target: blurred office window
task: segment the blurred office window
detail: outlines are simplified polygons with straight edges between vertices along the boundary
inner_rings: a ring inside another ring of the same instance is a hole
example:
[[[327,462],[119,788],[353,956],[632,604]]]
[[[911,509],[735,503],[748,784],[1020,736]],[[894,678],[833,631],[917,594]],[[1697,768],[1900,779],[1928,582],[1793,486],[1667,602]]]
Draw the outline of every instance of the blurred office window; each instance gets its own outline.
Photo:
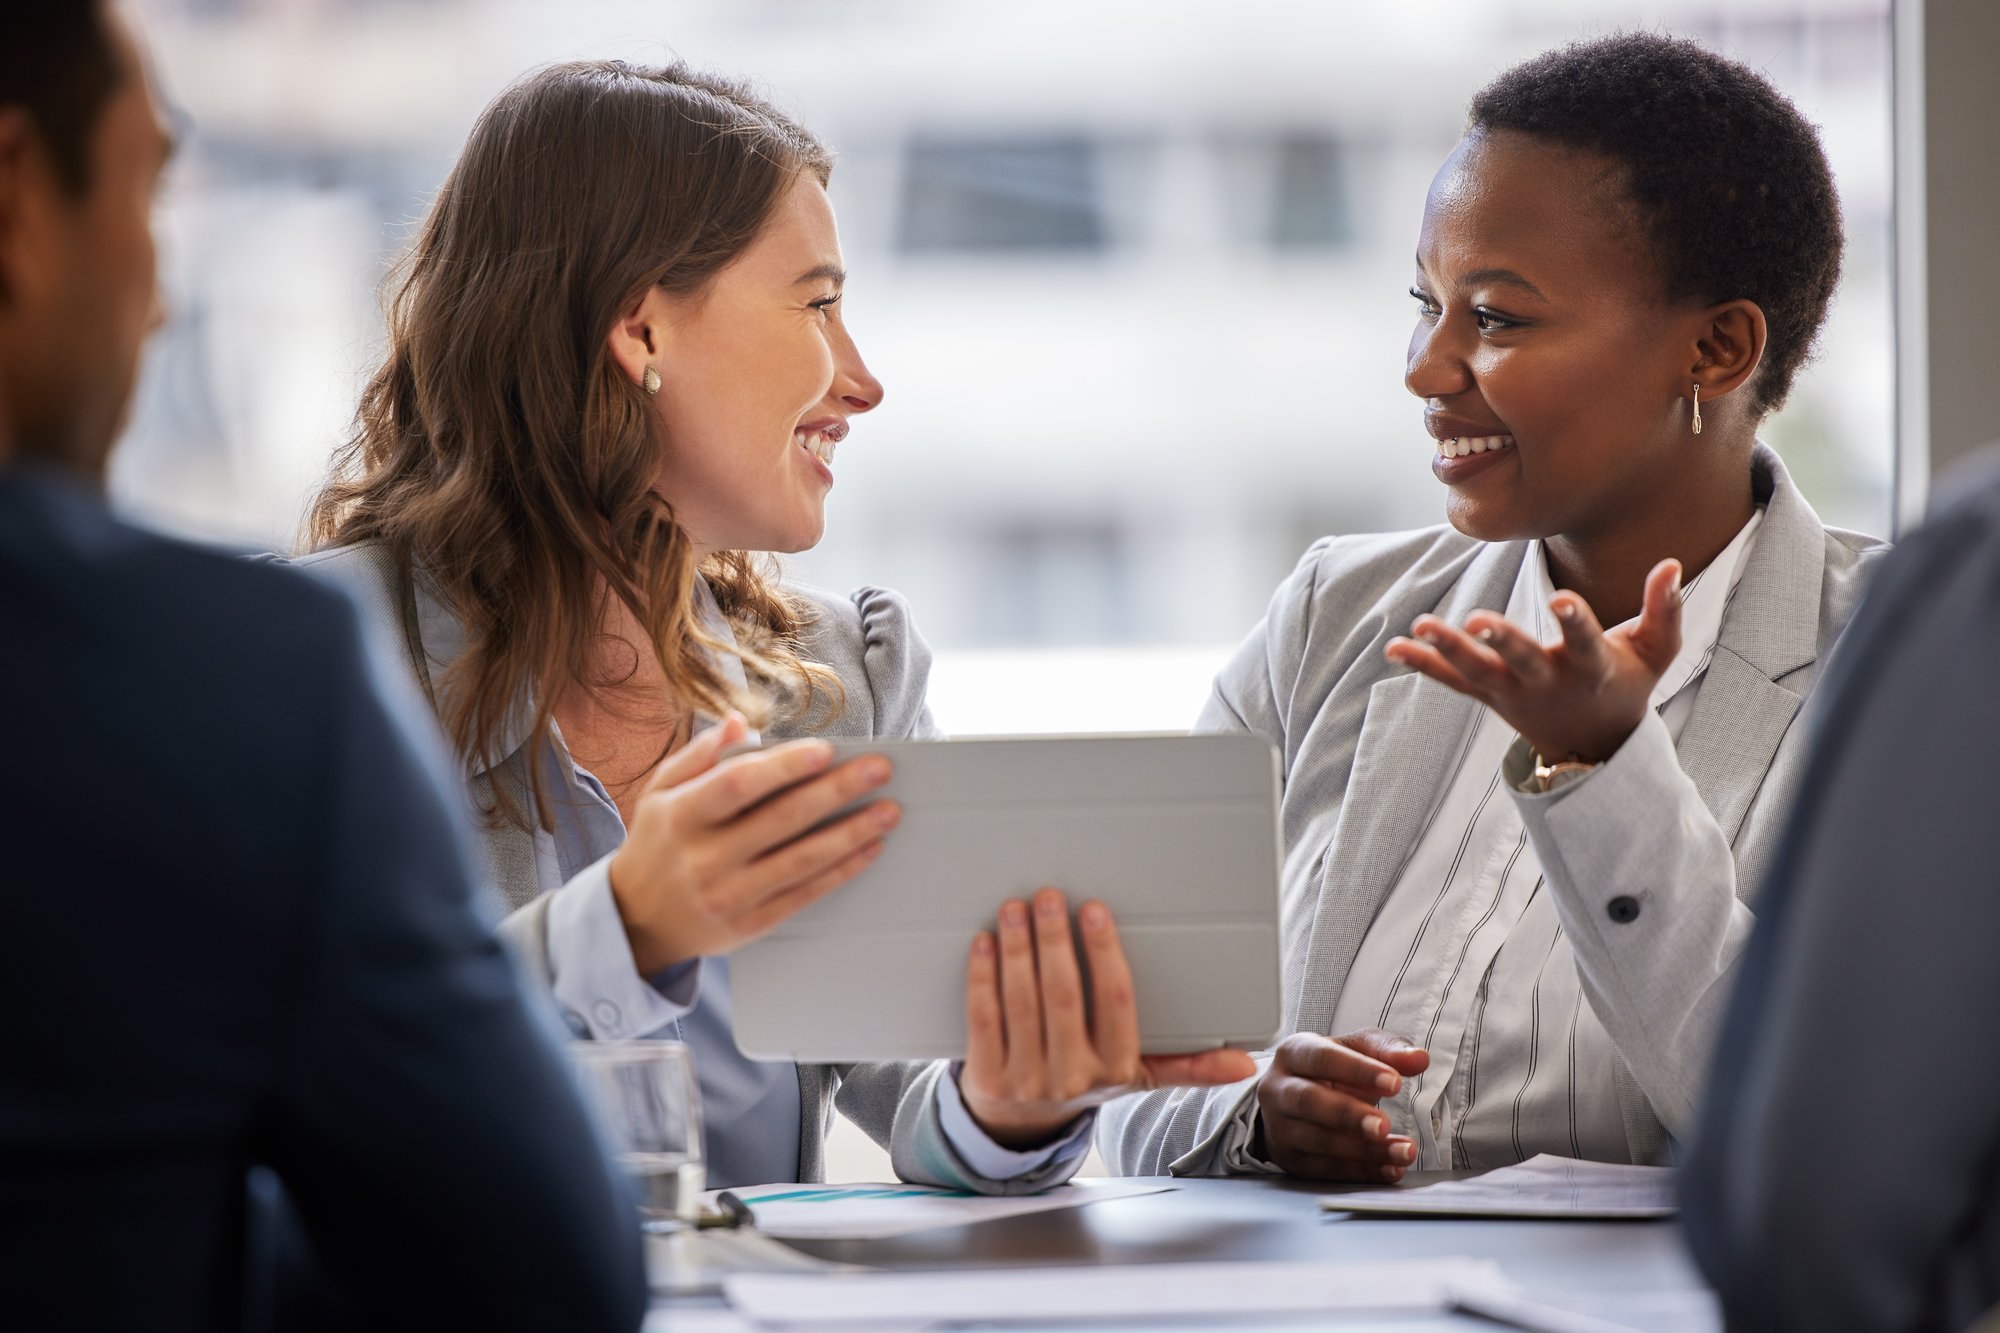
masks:
[[[966,251],[1093,251],[1107,244],[1096,145],[1080,134],[1034,139],[915,139],[909,147],[902,202],[901,247],[911,253]]]
[[[1234,230],[1245,239],[1283,251],[1331,250],[1350,244],[1354,239],[1344,155],[1340,140],[1324,130],[1286,130],[1258,139],[1226,138],[1219,143],[1218,164],[1225,176],[1224,188],[1232,206]]]
[[[1019,521],[970,536],[986,569],[978,584],[988,593],[978,602],[983,622],[978,631],[979,639],[999,643],[1072,643],[1124,639],[1132,604],[1130,545],[1114,521],[1044,517]]]

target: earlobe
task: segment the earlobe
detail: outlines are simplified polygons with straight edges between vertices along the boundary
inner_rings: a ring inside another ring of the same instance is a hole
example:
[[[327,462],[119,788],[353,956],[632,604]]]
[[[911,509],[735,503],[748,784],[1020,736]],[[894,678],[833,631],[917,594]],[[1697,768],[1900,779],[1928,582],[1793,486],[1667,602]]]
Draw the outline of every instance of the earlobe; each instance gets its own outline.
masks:
[[[656,365],[660,356],[663,328],[655,303],[656,287],[617,320],[607,338],[607,352],[626,378],[650,395],[658,394],[661,382]]]

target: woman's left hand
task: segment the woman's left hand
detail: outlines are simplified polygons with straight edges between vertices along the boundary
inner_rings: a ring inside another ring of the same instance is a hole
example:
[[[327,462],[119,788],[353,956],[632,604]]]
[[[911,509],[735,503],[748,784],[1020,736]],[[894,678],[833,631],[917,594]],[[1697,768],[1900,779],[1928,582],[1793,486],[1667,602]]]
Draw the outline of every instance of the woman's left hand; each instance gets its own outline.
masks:
[[[1411,626],[1415,639],[1397,637],[1386,646],[1385,655],[1491,707],[1529,743],[1545,763],[1573,757],[1590,763],[1610,759],[1644,718],[1654,688],[1681,648],[1680,562],[1668,559],[1655,566],[1646,579],[1641,617],[1605,633],[1581,596],[1561,591],[1550,601],[1563,637],[1547,646],[1494,612],[1478,611],[1468,618],[1463,632],[1432,615],[1421,616]]]
[[[1063,893],[1048,887],[1035,893],[1033,905],[1010,899],[1000,909],[998,936],[982,931],[973,942],[968,973],[968,1049],[958,1086],[967,1110],[997,1145],[1018,1150],[1041,1146],[1060,1136],[1083,1110],[1121,1095],[1165,1086],[1211,1086],[1240,1081],[1257,1072],[1252,1057],[1238,1050],[1213,1050],[1184,1055],[1142,1056],[1132,978],[1109,910],[1099,901],[1086,902],[1077,914],[1090,974],[1091,1017],[1087,1022],[1084,988]]]

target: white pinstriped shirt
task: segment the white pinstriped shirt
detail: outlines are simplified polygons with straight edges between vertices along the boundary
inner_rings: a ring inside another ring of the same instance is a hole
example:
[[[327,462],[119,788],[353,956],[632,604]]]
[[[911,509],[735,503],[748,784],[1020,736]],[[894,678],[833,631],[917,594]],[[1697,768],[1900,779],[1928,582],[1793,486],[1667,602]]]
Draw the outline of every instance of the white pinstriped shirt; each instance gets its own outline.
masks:
[[[1335,1009],[1332,1035],[1379,1026],[1427,1048],[1431,1068],[1384,1105],[1396,1130],[1415,1139],[1421,1169],[1481,1169],[1514,1163],[1543,1152],[1608,1161],[1628,1160],[1629,1151],[1614,1080],[1615,1047],[1590,1007],[1523,822],[1501,774],[1503,761],[1518,737],[1496,713],[1484,708],[1463,749],[1443,801],[1365,935]],[[1691,711],[1762,515],[1761,508],[1720,554],[1683,590],[1683,646],[1651,699],[1676,739]],[[1546,642],[1558,636],[1547,605],[1554,592],[1539,542],[1522,565],[1505,614]]]

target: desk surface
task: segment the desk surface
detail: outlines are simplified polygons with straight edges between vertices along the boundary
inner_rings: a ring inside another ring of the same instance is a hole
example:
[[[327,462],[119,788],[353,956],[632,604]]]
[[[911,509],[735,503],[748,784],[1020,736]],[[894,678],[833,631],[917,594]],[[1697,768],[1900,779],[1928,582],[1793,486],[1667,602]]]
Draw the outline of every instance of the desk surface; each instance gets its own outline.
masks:
[[[1311,1260],[1350,1263],[1454,1256],[1492,1259],[1526,1295],[1618,1299],[1632,1303],[1631,1325],[1664,1333],[1715,1327],[1710,1316],[1688,1317],[1687,1296],[1702,1287],[1673,1222],[1565,1222],[1367,1218],[1321,1212],[1320,1201],[1340,1190],[1275,1178],[1176,1179],[1168,1192],[879,1240],[790,1242],[796,1250],[827,1260],[902,1271],[1082,1264]],[[1340,1328],[1379,1326],[1403,1330],[1494,1327],[1481,1321],[1455,1317],[1340,1324]],[[1231,1323],[1231,1328],[1297,1328],[1306,1320]],[[1450,1178],[1447,1173],[1410,1173],[1409,1186]],[[1644,1308],[1653,1294],[1668,1298],[1657,1312]]]

